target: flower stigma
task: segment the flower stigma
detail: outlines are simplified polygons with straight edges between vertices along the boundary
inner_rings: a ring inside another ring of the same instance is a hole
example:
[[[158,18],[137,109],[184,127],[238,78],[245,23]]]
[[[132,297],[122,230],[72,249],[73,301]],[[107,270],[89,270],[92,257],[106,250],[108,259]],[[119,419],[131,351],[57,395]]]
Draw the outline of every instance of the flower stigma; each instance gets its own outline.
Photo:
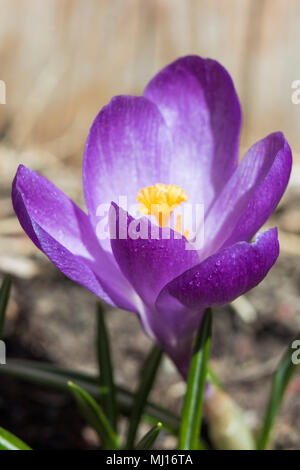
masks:
[[[181,187],[174,184],[166,185],[162,183],[158,183],[153,186],[148,186],[139,191],[137,197],[137,201],[141,203],[139,209],[141,214],[155,216],[160,227],[164,227],[168,226],[171,214],[182,202],[186,202],[189,197]],[[177,215],[174,230],[182,234],[183,228],[182,219],[182,214]],[[185,230],[183,234],[187,239],[190,230]]]

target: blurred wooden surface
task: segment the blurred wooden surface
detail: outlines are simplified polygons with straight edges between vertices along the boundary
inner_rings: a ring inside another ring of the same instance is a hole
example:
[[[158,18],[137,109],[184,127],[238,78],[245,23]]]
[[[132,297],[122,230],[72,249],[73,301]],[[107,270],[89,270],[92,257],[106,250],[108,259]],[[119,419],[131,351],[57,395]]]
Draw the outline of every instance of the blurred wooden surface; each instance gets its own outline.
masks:
[[[7,86],[7,105],[0,105],[0,134],[13,148],[22,149],[38,146],[71,163],[80,163],[85,138],[92,120],[100,108],[115,94],[141,93],[146,83],[157,70],[180,55],[197,54],[215,58],[227,67],[234,79],[243,107],[244,114],[243,145],[247,146],[272,131],[281,129],[285,132],[295,151],[300,151],[300,105],[291,104],[292,81],[300,78],[299,48],[300,44],[300,30],[299,26],[300,0],[87,0],[0,0],[0,79],[5,81]]]

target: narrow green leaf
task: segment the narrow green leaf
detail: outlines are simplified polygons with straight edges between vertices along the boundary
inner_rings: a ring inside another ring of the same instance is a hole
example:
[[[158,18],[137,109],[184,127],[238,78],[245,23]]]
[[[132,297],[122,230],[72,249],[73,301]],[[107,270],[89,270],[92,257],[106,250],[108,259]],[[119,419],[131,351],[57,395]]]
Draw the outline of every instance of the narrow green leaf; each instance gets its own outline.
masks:
[[[216,388],[222,389],[222,386],[218,378],[214,372],[210,364],[208,362],[207,367],[207,380],[213,384]]]
[[[139,442],[136,447],[136,450],[147,450],[152,449],[153,446],[163,426],[161,422],[159,422],[147,432]]]
[[[131,449],[133,448],[137,430],[145,407],[148,399],[148,397],[154,383],[159,366],[161,361],[162,355],[162,351],[159,347],[155,345],[150,352],[143,366],[143,375],[139,386],[137,391],[135,395],[134,402],[132,408],[132,412],[130,417],[128,431],[127,436],[126,449]]]
[[[147,401],[145,408],[145,412],[142,416],[142,420],[154,427],[157,423],[159,418],[165,417],[167,421],[162,422],[162,428],[169,434],[176,436],[178,435],[178,433],[180,422],[179,417],[173,414],[168,410],[159,406],[155,403]],[[154,406],[154,408],[151,407]]]
[[[211,339],[212,321],[212,314],[210,309],[207,309],[202,320],[196,339],[188,375],[186,394],[185,394],[180,428],[179,437],[179,450],[195,450],[199,449],[199,440],[200,436],[202,415],[204,391],[207,378],[207,366],[209,355]]]
[[[272,384],[271,392],[266,410],[262,428],[258,440],[258,444],[257,446],[259,450],[263,450],[267,448],[273,426],[280,409],[286,389],[299,363],[299,357],[296,362],[292,357],[295,352],[296,356],[295,345],[299,350],[300,342],[300,333],[298,333],[289,346],[282,358],[277,369],[274,374]]]
[[[0,291],[0,339],[2,338],[3,334],[5,320],[5,316],[7,304],[9,299],[11,284],[11,279],[9,275],[6,275],[3,280]]]
[[[100,387],[102,391],[101,400],[102,405],[107,417],[112,425],[113,429],[117,430],[117,416],[116,395],[113,374],[113,370],[111,358],[109,338],[105,322],[104,313],[101,305],[99,303],[97,314],[97,346],[98,360],[100,379]]]
[[[91,395],[82,388],[70,381],[69,380],[68,385],[76,401],[83,416],[86,420],[88,424],[94,428],[98,434],[104,448],[112,450],[118,448],[118,439],[116,434],[112,428],[109,422],[104,413],[100,407]]]
[[[63,368],[47,363],[36,361],[16,359],[8,359],[7,363],[4,367],[0,367],[0,374],[8,375],[16,378],[64,392],[69,392],[69,388],[67,384],[69,380],[74,381],[98,401],[101,396],[101,392],[99,388],[99,380],[97,376],[78,371],[71,370]],[[165,429],[172,434],[177,435],[180,422],[178,417],[159,405],[148,401],[143,414],[143,419],[149,422],[153,425],[158,421],[162,421]],[[116,385],[118,407],[123,415],[128,416],[132,413],[133,403],[135,398],[133,393],[124,387]]]
[[[0,428],[0,450],[32,450],[30,447],[17,437],[13,434],[1,427]]]

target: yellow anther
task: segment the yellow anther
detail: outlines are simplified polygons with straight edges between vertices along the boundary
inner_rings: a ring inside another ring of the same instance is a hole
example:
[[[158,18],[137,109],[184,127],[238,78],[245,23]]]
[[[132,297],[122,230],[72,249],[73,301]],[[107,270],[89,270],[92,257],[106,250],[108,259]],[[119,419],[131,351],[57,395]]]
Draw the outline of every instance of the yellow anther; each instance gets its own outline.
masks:
[[[181,202],[187,202],[188,196],[182,188],[174,184],[166,185],[158,182],[155,186],[149,186],[142,189],[137,196],[137,200],[141,203],[140,212],[145,215],[151,215],[155,216],[160,226],[164,227],[168,225],[170,217],[173,211],[179,206]],[[182,219],[180,223],[182,231]]]
[[[183,234],[183,221],[182,214],[178,214],[176,218],[176,222],[175,225],[174,230],[181,234],[187,239],[190,231],[187,229],[186,229]]]

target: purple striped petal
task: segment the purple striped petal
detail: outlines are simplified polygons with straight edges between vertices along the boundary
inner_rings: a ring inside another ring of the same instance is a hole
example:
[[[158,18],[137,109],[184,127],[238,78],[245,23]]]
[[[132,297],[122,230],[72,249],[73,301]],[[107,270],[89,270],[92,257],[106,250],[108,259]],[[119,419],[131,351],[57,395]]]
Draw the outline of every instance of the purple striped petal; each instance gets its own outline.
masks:
[[[111,243],[113,253],[124,275],[130,282],[145,304],[152,308],[158,294],[165,284],[192,266],[199,262],[197,251],[185,249],[188,243],[186,239],[172,230],[165,228],[154,227],[147,218],[134,219],[123,210],[113,203],[112,205],[109,218],[110,219]],[[136,232],[142,233],[144,238],[133,239],[133,233],[132,228]],[[120,226],[124,227],[123,235],[120,235]],[[168,239],[164,239],[167,235],[171,235]]]
[[[172,134],[174,148],[173,163],[171,169],[170,181],[184,188],[188,193],[194,203],[204,203],[206,211],[208,210],[215,195],[219,193],[234,170],[238,162],[238,148],[241,120],[241,112],[238,98],[232,81],[226,70],[216,61],[209,59],[203,59],[197,56],[187,56],[177,60],[165,68],[154,77],[146,88],[144,95],[158,106]]]
[[[84,193],[88,211],[94,225],[98,222],[97,211],[99,204],[113,201],[119,204],[119,196],[127,196],[128,209],[130,204],[137,203],[136,198],[138,193],[143,187],[155,184],[159,182],[168,183],[169,179],[169,167],[173,154],[170,137],[162,117],[156,105],[144,97],[128,96],[119,96],[112,99],[110,103],[102,109],[96,118],[91,128],[87,141],[84,154],[83,171],[83,181]]]
[[[280,200],[288,183],[291,169],[292,160],[290,148],[282,133],[273,133],[251,147],[218,198],[205,220],[205,238],[204,249],[201,254],[202,260],[223,246],[229,246],[239,241],[250,241],[254,235],[269,217]]]
[[[277,233],[277,229],[271,229],[267,231],[260,233],[254,243],[240,242],[230,247],[221,250],[179,276],[168,284],[160,293],[156,303],[158,310],[166,310],[170,304],[170,298],[173,297],[191,310],[195,309],[199,311],[209,306],[221,305],[230,302],[254,287],[262,281],[276,260],[279,254],[279,246]]]
[[[277,133],[269,135],[266,139],[281,141],[281,146],[276,155],[274,155],[272,164],[266,176],[257,189],[252,197],[249,201],[247,207],[242,214],[232,230],[231,234],[226,240],[223,246],[229,246],[241,240],[250,241],[255,234],[259,229],[268,219],[277,206],[287,187],[292,167],[292,153],[289,145],[282,133]]]
[[[121,273],[111,256],[102,250],[96,238],[87,215],[56,187],[44,177],[21,165],[18,169],[13,185],[12,198],[14,209],[24,230],[36,245],[66,276],[87,288],[107,302],[128,310],[137,311],[134,303],[135,293]]]

